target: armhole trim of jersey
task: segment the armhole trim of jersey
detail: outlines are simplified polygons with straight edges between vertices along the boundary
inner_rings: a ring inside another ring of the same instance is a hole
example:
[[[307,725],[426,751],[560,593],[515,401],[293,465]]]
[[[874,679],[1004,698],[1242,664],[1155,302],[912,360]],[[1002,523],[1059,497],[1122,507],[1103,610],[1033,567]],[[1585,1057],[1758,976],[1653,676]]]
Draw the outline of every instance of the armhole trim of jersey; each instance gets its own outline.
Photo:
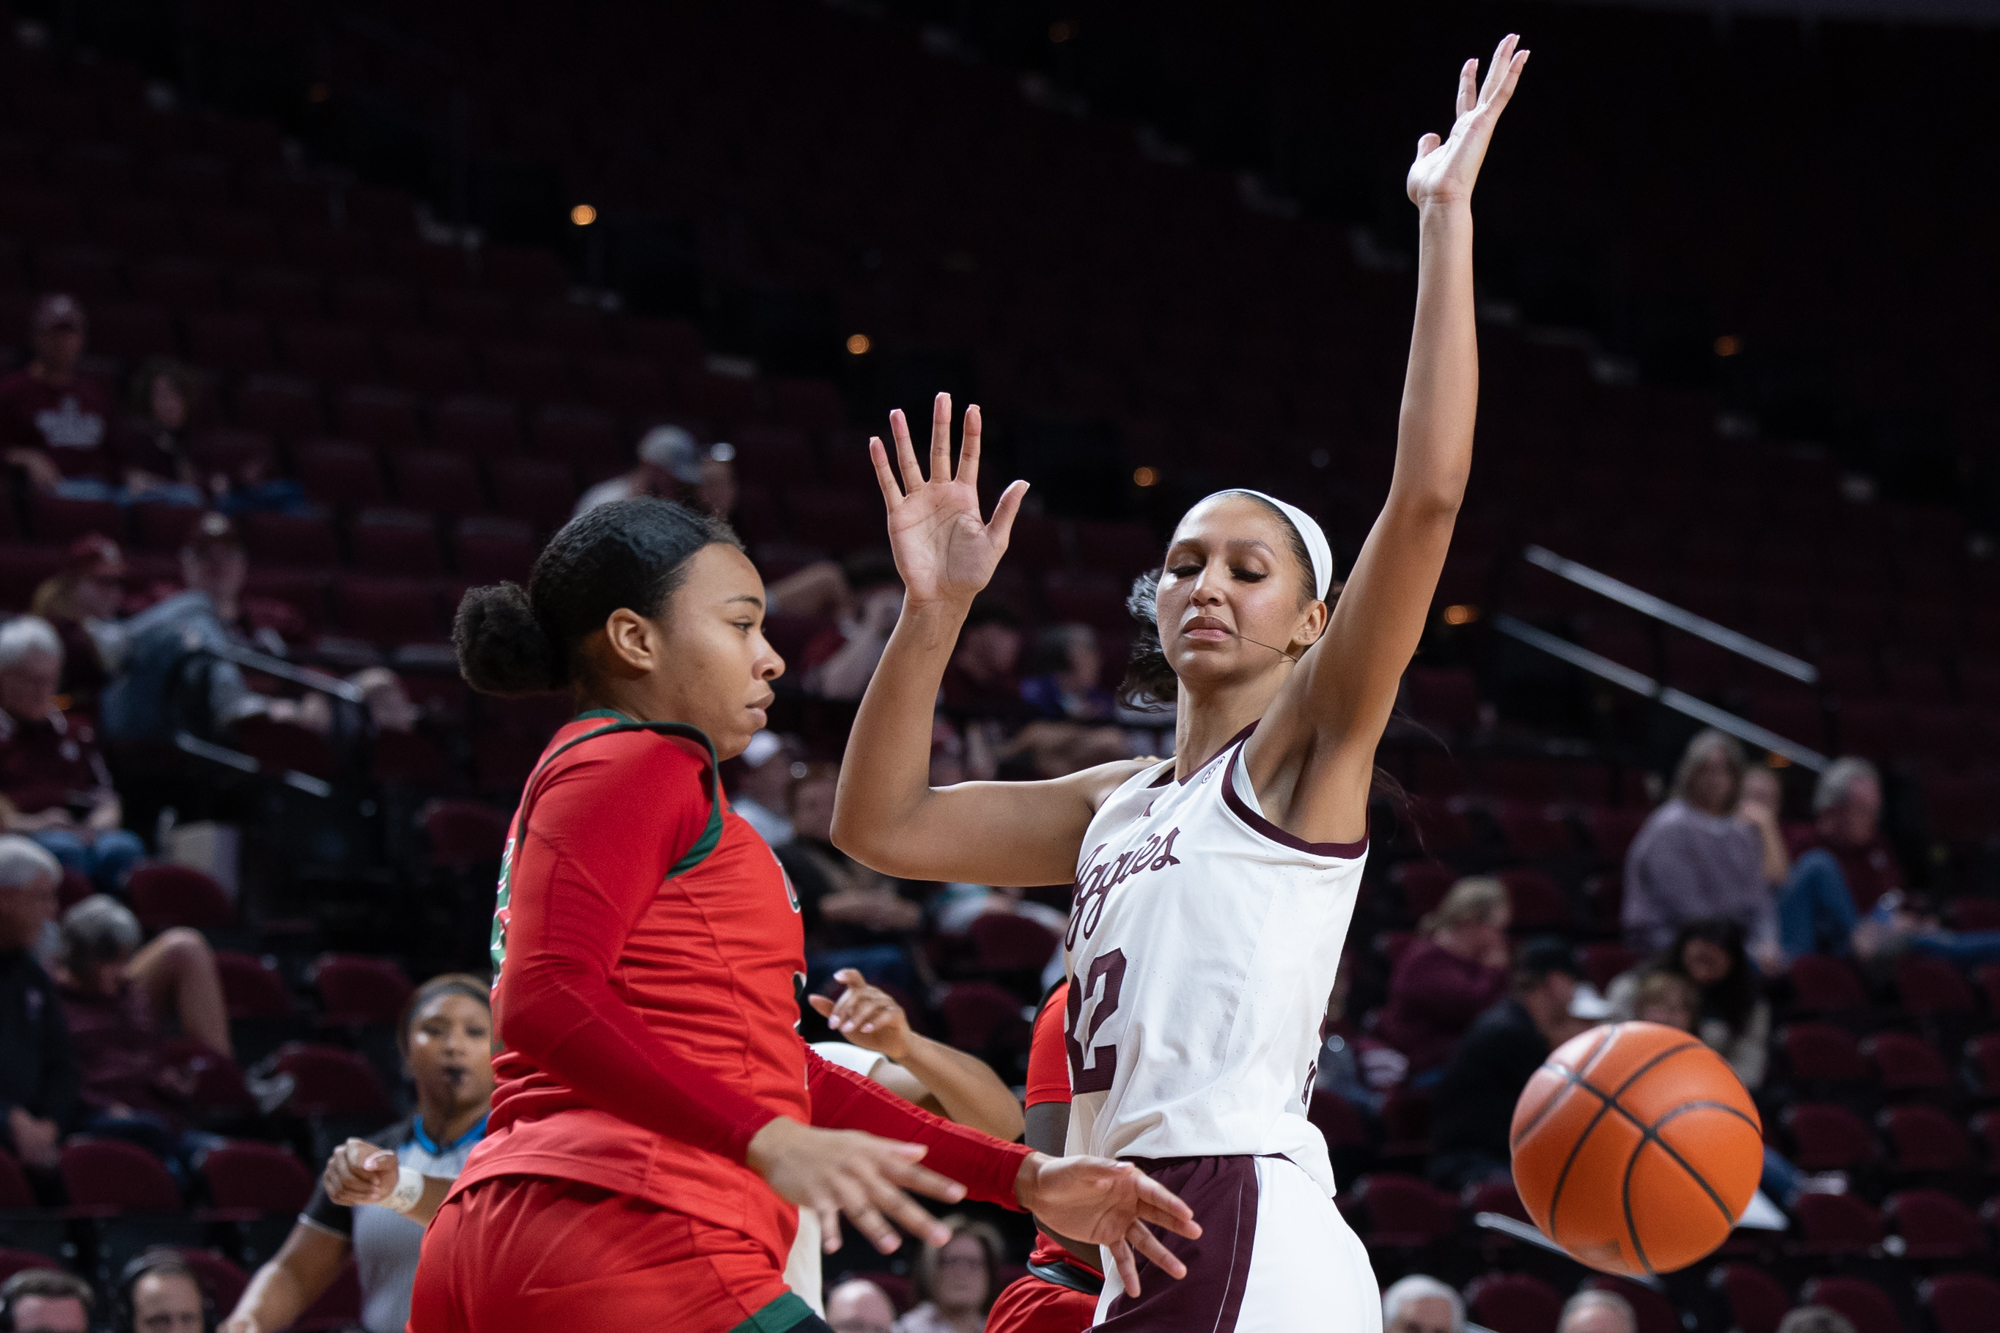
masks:
[[[1221,779],[1222,794],[1226,807],[1254,833],[1290,849],[1319,857],[1346,860],[1358,859],[1366,853],[1369,843],[1367,832],[1360,841],[1345,843],[1313,843],[1298,837],[1277,826],[1248,804],[1236,790],[1236,771],[1243,748],[1240,744],[1231,755]]]
[[[559,756],[587,741],[610,734],[643,731],[699,742],[708,756],[707,772],[710,801],[710,812],[703,832],[667,872],[666,878],[671,879],[696,867],[719,846],[723,830],[723,803],[719,772],[719,758],[711,740],[698,728],[683,723],[634,721],[610,710],[599,709],[580,714],[576,720],[602,717],[616,720],[570,740],[548,755],[530,779],[521,811],[516,822],[516,838],[524,840],[537,791],[533,783]]]

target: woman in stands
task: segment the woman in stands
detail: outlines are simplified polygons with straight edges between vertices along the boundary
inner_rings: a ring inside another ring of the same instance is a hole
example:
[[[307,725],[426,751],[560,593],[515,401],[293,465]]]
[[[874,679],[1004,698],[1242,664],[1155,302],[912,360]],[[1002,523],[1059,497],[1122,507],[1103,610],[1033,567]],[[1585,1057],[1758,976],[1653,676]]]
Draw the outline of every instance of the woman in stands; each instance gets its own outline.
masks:
[[[905,1191],[1029,1207],[1118,1252],[1126,1274],[1137,1269],[1131,1249],[1172,1261],[1140,1218],[1198,1234],[1179,1201],[1126,1164],[1041,1155],[935,1119],[872,1083],[810,1054],[796,1031],[804,946],[797,901],[769,848],[722,798],[716,768],[762,729],[782,663],[762,636],[763,584],[726,525],[661,499],[633,498],[600,506],[566,524],[538,557],[530,585],[474,588],[461,604],[454,636],[463,674],[477,690],[507,696],[568,689],[580,713],[557,733],[527,785],[505,850],[493,937],[496,1095],[488,1132],[427,1230],[412,1300],[412,1333],[661,1327],[693,1333],[826,1328],[781,1277],[801,1206],[813,1208],[828,1236],[841,1212],[886,1252],[899,1244],[895,1224],[936,1242],[942,1229]]]
[[[493,1093],[489,988],[476,976],[445,973],[421,985],[405,1007],[396,1037],[417,1095],[416,1114],[363,1140],[352,1140],[335,1151],[318,1188],[278,1254],[258,1269],[219,1333],[271,1333],[288,1328],[333,1284],[351,1253],[357,1261],[362,1295],[362,1325],[371,1333],[403,1333],[424,1230],[474,1146],[483,1138]]]
[[[1318,524],[1296,508],[1253,491],[1222,491],[1195,505],[1176,527],[1160,573],[1143,578],[1132,599],[1158,631],[1159,649],[1135,663],[1142,692],[1178,702],[1176,760],[1108,763],[1055,781],[930,788],[926,781],[935,700],[964,617],[1003,553],[1026,487],[1010,485],[986,525],[978,514],[979,412],[968,408],[957,476],[952,473],[949,399],[936,400],[926,481],[901,413],[891,414],[898,477],[880,440],[870,446],[908,599],[849,736],[834,835],[858,859],[899,877],[1023,885],[1077,882],[1068,937],[1067,1047],[1073,1096],[1068,1143],[1089,1152],[1147,1162],[1192,1205],[1206,1232],[1197,1242],[1166,1238],[1188,1267],[1187,1279],[1132,1295],[1107,1286],[1096,1320],[1114,1328],[1224,1327],[1248,1331],[1380,1326],[1379,1294],[1365,1252],[1332,1205],[1333,1179],[1323,1138],[1304,1117],[1319,1032],[1360,880],[1374,753],[1426,621],[1469,472],[1478,378],[1469,198],[1491,133],[1527,58],[1507,36],[1480,89],[1475,60],[1462,68],[1451,136],[1424,135],[1407,183],[1421,216],[1417,304],[1394,473],[1386,502],[1331,615],[1332,555]]]

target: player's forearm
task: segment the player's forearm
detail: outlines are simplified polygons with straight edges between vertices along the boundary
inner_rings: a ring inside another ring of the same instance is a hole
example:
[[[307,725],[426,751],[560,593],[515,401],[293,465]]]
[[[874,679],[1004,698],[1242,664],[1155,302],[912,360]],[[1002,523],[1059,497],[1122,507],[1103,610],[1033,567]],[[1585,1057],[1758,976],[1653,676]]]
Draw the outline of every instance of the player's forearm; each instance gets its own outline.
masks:
[[[950,1123],[906,1103],[879,1085],[806,1051],[813,1124],[823,1127],[859,1130],[885,1138],[927,1145],[924,1166],[965,1186],[969,1198],[1020,1210],[1025,1204],[1019,1192],[1023,1166],[1039,1158],[1024,1146],[1005,1143],[978,1131]]]
[[[848,742],[836,798],[832,832],[835,844],[864,863],[881,869],[894,859],[893,848],[929,797],[929,764],[935,700],[969,606],[960,604],[930,603],[907,605],[888,641],[860,704]]]
[[[1469,472],[1478,389],[1478,363],[1472,259],[1473,224],[1468,203],[1431,203],[1421,209],[1417,302],[1404,394],[1400,411],[1397,454],[1389,501],[1391,507],[1405,506],[1440,515],[1454,515],[1463,497]]]
[[[896,1061],[936,1097],[950,1121],[977,1129],[1007,1143],[1020,1139],[1024,1126],[1022,1111],[1011,1090],[982,1059],[913,1033],[907,1051]]]

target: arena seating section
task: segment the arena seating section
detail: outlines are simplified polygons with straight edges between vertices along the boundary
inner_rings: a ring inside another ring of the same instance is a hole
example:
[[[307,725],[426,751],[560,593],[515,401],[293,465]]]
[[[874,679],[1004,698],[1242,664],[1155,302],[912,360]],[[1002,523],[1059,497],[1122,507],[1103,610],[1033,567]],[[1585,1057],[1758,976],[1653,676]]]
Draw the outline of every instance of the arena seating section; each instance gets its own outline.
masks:
[[[1319,513],[1350,560],[1387,482],[1412,289],[1408,272],[1352,249],[1338,232],[1247,208],[1231,175],[1142,154],[1131,126],[1032,104],[1004,76],[926,53],[899,30],[806,4],[595,5],[586,24],[558,8],[477,25],[466,6],[408,0],[381,13],[463,62],[476,143],[556,165],[573,200],[686,221],[710,272],[828,294],[878,357],[943,348],[969,357],[998,438],[1023,420],[1101,421],[1160,486],[1131,492],[1133,521],[1024,516],[997,590],[1035,623],[1083,621],[1124,643],[1123,588],[1154,556],[1172,506],[1218,482],[1263,484]],[[132,67],[88,58],[67,73],[26,45],[0,53],[0,337],[19,335],[35,292],[66,289],[87,303],[96,367],[117,376],[150,354],[183,356],[208,376],[200,450],[218,461],[257,455],[302,484],[316,511],[248,521],[254,591],[288,600],[313,624],[315,661],[396,664],[439,724],[432,738],[378,747],[371,774],[344,774],[297,737],[248,738],[303,770],[404,794],[428,839],[392,830],[390,873],[453,886],[475,919],[513,793],[561,710],[470,700],[441,648],[457,593],[472,582],[519,577],[584,486],[624,469],[643,427],[667,419],[738,446],[741,528],[768,575],[880,543],[879,499],[841,389],[831,379],[774,377],[710,352],[696,322],[628,315],[581,291],[553,252],[430,240],[418,199],[302,159],[271,124],[160,106]],[[1899,845],[1955,925],[2000,925],[1992,878],[2000,787],[2000,575],[1948,509],[1846,499],[1838,469],[1813,449],[1723,434],[1705,397],[1619,382],[1577,340],[1488,325],[1479,460],[1427,643],[1383,759],[1414,795],[1406,810],[1382,807],[1360,916],[1354,1017],[1381,996],[1389,960],[1458,873],[1492,869],[1509,884],[1518,931],[1570,934],[1600,983],[1634,961],[1616,941],[1621,857],[1657,790],[1640,707],[1493,647],[1481,623],[1504,609],[1825,752],[1869,755],[1890,771]],[[1623,1283],[1650,1333],[1683,1325],[1764,1333],[1799,1299],[1835,1304],[1864,1332],[1989,1327],[2000,1173],[2000,969],[1972,977],[1912,958],[1885,980],[1816,958],[1782,986],[1766,1134],[1808,1170],[1847,1170],[1853,1191],[1809,1200],[1789,1235],[1748,1233],[1662,1294]],[[281,923],[200,912],[165,888],[149,922],[212,926],[245,1056],[293,1071],[300,1088],[274,1118],[254,1115],[237,1068],[207,1068],[215,1124],[294,1147],[297,1157],[246,1144],[211,1162],[193,1211],[174,1182],[99,1144],[65,1154],[72,1213],[40,1213],[0,1156],[0,1242],[34,1249],[82,1232],[101,1258],[144,1234],[267,1254],[330,1136],[387,1118],[396,1073],[384,1026],[408,984],[394,963],[300,953]],[[1546,1333],[1580,1270],[1469,1222],[1475,1212],[1521,1213],[1506,1189],[1457,1200],[1422,1184],[1427,1106],[1399,1092],[1377,1125],[1325,1094],[1314,1105],[1383,1278],[1424,1270],[1470,1286],[1473,1317],[1501,1333]],[[63,503],[21,490],[0,507],[0,605],[18,609],[77,534],[107,530],[133,547],[135,587],[170,578],[185,511]],[[1822,680],[1811,688],[1629,615],[1515,559],[1531,540],[1814,662]],[[1017,940],[934,945],[956,989],[918,1002],[921,1020],[975,1048],[1020,1049]],[[334,36],[331,80],[426,104],[438,90],[388,72],[361,39]],[[272,41],[290,36],[291,8],[219,4],[211,17]],[[1511,709],[1523,681],[1555,691],[1564,717]],[[792,655],[821,626],[780,617],[772,635]]]

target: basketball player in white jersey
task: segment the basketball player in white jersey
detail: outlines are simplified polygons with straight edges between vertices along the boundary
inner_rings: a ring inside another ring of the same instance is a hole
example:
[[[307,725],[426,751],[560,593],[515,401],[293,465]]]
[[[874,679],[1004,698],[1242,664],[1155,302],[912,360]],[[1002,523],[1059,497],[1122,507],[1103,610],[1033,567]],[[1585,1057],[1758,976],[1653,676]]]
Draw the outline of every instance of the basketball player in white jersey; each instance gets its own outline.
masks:
[[[891,414],[898,478],[879,439],[870,444],[907,600],[851,732],[836,805],[834,840],[864,863],[899,877],[1022,886],[1077,881],[1068,937],[1071,1150],[1135,1159],[1194,1207],[1200,1238],[1162,1238],[1189,1270],[1181,1282],[1106,1283],[1096,1322],[1112,1329],[1273,1333],[1303,1329],[1379,1330],[1379,1290],[1360,1243],[1339,1217],[1323,1139],[1304,1117],[1320,1030],[1361,876],[1374,754],[1427,616],[1469,472],[1478,382],[1469,198],[1492,131],[1528,57],[1508,35],[1478,87],[1476,60],[1462,67],[1450,137],[1422,136],[1407,184],[1421,217],[1416,312],[1393,477],[1384,507],[1331,613],[1333,556],[1317,524],[1292,506],[1252,491],[1219,491],[1180,520],[1158,575],[1141,580],[1134,602],[1152,599],[1169,695],[1178,705],[1175,760],[1108,764],[1051,782],[926,785],[934,700],[966,611],[1001,557],[1026,484],[1011,484],[984,525],[977,500],[980,413],[968,407],[957,473],[952,473],[949,399],[936,400],[926,481],[901,413]]]

